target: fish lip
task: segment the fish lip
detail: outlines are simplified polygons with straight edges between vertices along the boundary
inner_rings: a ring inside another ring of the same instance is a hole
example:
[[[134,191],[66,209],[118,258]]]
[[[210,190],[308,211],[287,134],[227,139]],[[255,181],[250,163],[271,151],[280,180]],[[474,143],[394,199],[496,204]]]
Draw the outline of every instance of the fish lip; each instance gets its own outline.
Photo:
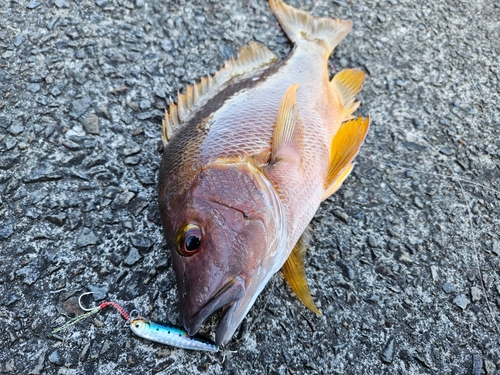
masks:
[[[221,289],[216,295],[189,320],[184,319],[184,325],[189,335],[193,335],[197,333],[201,326],[209,316],[219,309],[226,306],[231,305],[231,306],[223,315],[219,323],[223,321],[227,315],[229,313],[234,310],[235,302],[239,301],[246,292],[245,281],[241,276],[236,276],[226,284]]]

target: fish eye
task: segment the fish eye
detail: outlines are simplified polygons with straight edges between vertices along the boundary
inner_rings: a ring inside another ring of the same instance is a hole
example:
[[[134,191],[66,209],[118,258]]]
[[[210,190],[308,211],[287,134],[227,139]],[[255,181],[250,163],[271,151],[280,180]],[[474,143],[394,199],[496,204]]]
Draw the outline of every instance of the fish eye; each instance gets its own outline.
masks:
[[[202,242],[202,234],[201,229],[198,225],[194,224],[188,224],[180,228],[180,229],[177,233],[175,242],[176,249],[181,256],[187,257],[191,256],[197,252],[201,246]]]

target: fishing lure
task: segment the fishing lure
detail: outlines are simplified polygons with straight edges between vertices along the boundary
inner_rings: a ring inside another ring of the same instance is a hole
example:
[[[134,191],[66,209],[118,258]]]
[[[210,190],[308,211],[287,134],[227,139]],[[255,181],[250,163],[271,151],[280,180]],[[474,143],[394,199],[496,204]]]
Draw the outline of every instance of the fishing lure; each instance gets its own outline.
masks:
[[[215,352],[219,351],[219,347],[212,341],[200,335],[189,336],[186,330],[181,327],[168,324],[157,324],[139,316],[137,310],[133,310],[130,316],[121,306],[116,303],[107,301],[94,308],[89,309],[82,306],[81,299],[84,295],[93,294],[91,292],[81,294],[78,300],[80,308],[87,312],[72,319],[60,327],[57,328],[52,331],[53,334],[67,329],[80,321],[97,313],[108,306],[114,307],[128,323],[133,333],[142,338],[163,344],[185,349]],[[137,317],[130,317],[135,311],[137,312]]]
[[[189,336],[186,330],[180,327],[168,324],[157,324],[139,316],[131,321],[130,327],[133,333],[145,339],[159,343],[185,349],[215,352],[219,351],[219,346],[214,342],[198,334],[193,336]]]

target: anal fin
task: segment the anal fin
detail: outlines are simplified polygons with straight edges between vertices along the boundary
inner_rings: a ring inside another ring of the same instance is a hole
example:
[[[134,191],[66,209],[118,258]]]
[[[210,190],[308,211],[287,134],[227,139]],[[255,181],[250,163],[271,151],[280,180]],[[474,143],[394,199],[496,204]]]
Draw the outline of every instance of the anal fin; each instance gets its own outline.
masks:
[[[281,270],[286,280],[299,299],[303,302],[306,307],[318,315],[322,315],[318,308],[316,306],[310,294],[306,278],[304,265],[307,246],[310,240],[309,228],[307,228],[298,241],[289,257],[283,266]]]
[[[368,132],[370,120],[369,117],[366,118],[361,117],[347,121],[343,123],[333,138],[330,153],[330,158],[329,167],[325,183],[325,192],[322,199],[325,200],[339,188],[351,171],[353,167],[352,161],[359,151],[360,147]]]

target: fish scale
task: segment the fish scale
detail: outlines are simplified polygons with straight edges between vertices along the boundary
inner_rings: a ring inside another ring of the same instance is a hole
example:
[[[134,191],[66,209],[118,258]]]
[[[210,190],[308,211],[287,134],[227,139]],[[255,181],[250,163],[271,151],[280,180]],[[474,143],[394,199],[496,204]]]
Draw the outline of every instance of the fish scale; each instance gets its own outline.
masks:
[[[307,287],[304,269],[305,240],[300,240],[321,202],[336,191],[352,170],[352,162],[368,130],[369,120],[353,118],[352,114],[359,104],[353,99],[364,81],[364,73],[356,70],[340,71],[330,82],[327,63],[330,53],[351,30],[351,22],[315,17],[287,5],[282,0],[269,0],[272,11],[295,46],[290,55],[281,62],[264,46],[255,42],[241,48],[236,59],[232,59],[212,77],[205,78],[179,95],[177,104],[171,104],[163,122],[163,140],[165,147],[159,174],[159,207],[166,241],[171,252],[180,298],[180,310],[184,325],[190,334],[196,333],[205,320],[217,311],[221,311],[215,340],[220,346],[228,341],[271,277],[284,266],[283,273],[294,291],[307,307],[319,314]]]

